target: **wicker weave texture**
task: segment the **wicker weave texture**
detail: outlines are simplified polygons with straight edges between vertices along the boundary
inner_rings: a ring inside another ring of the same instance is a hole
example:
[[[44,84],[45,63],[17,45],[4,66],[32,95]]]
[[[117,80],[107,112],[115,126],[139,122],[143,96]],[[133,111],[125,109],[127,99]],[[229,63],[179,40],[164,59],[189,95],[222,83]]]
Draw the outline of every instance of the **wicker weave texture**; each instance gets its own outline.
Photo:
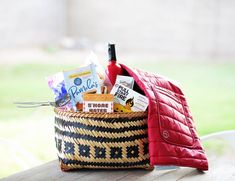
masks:
[[[55,109],[56,116],[55,119],[55,141],[62,170],[67,170],[83,168],[100,168],[104,169],[127,168],[150,168],[149,159],[147,129],[147,112],[125,113],[83,113],[68,112],[57,109]]]

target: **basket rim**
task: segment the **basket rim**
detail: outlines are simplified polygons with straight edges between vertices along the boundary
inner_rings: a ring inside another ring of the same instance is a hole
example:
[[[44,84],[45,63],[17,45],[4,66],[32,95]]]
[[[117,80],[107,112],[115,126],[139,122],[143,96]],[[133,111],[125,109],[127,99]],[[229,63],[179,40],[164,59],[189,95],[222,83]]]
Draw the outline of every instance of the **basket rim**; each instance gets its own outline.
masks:
[[[148,115],[148,111],[134,112],[122,112],[104,113],[98,113],[84,112],[80,112],[66,111],[62,109],[58,108],[54,108],[54,110],[55,114],[59,116],[74,117],[79,117],[96,118],[125,118],[142,117],[146,117],[146,119]]]

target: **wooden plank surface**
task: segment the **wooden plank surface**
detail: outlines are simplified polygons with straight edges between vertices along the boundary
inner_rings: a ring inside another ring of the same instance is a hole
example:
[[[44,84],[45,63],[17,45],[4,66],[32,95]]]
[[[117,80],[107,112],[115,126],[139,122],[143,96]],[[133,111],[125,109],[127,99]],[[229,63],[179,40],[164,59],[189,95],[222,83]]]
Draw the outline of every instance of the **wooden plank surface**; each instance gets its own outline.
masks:
[[[151,171],[139,169],[127,170],[80,170],[68,172],[62,172],[59,167],[59,164],[57,160],[52,161],[43,165],[21,172],[2,179],[2,181],[14,181],[23,180],[36,181],[40,180],[42,181],[49,180],[70,181],[75,180],[88,181],[92,180],[93,181],[99,180],[106,181],[122,181],[126,180],[131,181],[135,181],[168,180],[185,180],[183,181],[192,180],[198,181],[209,180],[219,180],[235,180],[235,160],[234,156],[235,150],[234,145],[232,145],[222,138],[217,138],[205,142],[206,150],[209,161],[209,171],[205,172],[198,171],[197,169],[180,167],[173,169],[163,169],[158,167]]]

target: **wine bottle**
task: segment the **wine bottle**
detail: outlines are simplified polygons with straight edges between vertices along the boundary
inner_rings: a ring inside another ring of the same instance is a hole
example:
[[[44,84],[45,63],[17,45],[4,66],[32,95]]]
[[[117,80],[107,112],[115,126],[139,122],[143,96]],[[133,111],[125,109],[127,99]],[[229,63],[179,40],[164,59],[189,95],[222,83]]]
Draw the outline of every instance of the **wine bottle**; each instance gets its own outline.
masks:
[[[115,48],[115,44],[108,44],[108,51],[109,59],[109,63],[107,67],[107,72],[108,78],[109,78],[112,85],[114,85],[116,80],[117,75],[122,75],[123,73],[123,71],[120,65],[118,64],[117,63]]]

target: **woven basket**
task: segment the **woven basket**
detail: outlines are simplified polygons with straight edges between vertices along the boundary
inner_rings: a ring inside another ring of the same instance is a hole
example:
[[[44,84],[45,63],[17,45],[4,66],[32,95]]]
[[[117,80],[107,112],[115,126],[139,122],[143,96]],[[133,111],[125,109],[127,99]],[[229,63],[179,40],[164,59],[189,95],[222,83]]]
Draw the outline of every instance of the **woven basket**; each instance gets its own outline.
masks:
[[[114,169],[119,168],[140,168],[153,169],[150,165],[148,148],[147,127],[147,112],[119,113],[93,113],[67,112],[59,109],[55,109],[55,138],[61,169],[65,171],[73,169],[88,168]]]

